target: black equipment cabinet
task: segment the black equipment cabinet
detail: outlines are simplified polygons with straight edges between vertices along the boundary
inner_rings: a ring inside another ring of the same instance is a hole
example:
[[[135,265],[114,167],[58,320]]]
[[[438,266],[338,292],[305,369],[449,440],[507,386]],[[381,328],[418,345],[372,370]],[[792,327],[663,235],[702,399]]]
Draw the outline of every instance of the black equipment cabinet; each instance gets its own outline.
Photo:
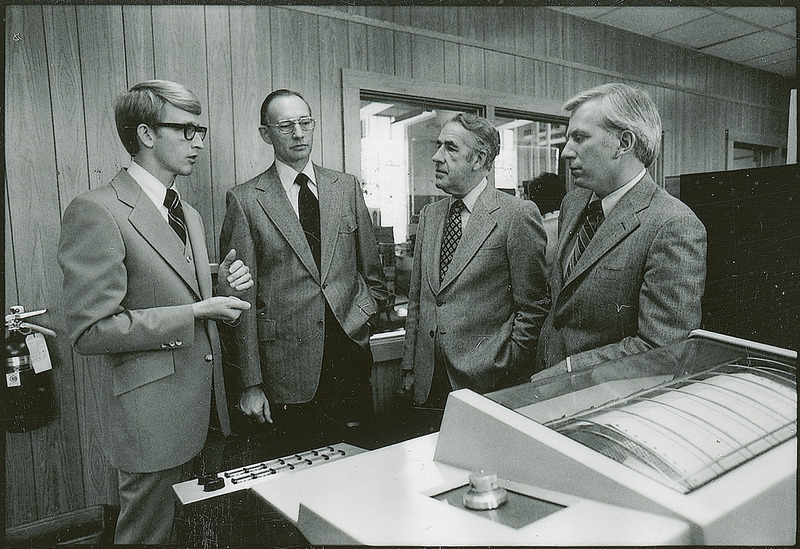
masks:
[[[691,207],[708,231],[707,279],[703,307],[703,327],[708,330],[795,350],[800,349],[800,170],[797,165],[780,166],[745,170],[680,175],[680,198]]]

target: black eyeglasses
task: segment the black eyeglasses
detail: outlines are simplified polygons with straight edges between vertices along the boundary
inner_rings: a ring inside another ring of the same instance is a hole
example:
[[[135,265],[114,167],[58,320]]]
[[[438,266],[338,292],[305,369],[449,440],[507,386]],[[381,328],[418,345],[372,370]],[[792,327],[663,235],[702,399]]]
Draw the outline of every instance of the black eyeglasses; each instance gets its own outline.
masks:
[[[282,120],[276,124],[265,124],[269,127],[275,127],[280,133],[285,134],[291,133],[297,123],[303,131],[310,131],[314,129],[316,120],[310,117],[301,117],[303,118]]]
[[[190,123],[182,124],[176,123],[160,122],[153,125],[156,127],[167,127],[177,129],[182,129],[185,139],[190,141],[194,138],[196,134],[200,135],[201,140],[205,139],[208,129],[207,127],[199,126]]]

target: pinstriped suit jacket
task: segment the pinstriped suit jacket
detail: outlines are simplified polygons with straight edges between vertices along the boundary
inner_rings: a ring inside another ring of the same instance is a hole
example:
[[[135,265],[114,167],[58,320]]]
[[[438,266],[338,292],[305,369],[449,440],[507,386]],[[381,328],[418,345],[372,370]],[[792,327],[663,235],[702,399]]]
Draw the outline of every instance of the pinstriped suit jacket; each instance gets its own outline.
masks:
[[[111,373],[103,378],[102,419],[110,464],[127,472],[153,472],[183,464],[198,454],[206,440],[213,382],[222,431],[229,432],[229,426],[217,328],[213,321],[194,320],[192,304],[212,296],[212,283],[201,216],[187,203],[182,203],[195,262],[188,263],[183,244],[133,178],[123,169],[109,184],[75,198],[64,213],[58,257],[64,276],[64,297],[70,340],[80,354],[104,354]]]
[[[220,240],[221,249],[236,248],[237,254],[250,268],[256,284],[241,297],[255,305],[243,314],[235,333],[233,379],[243,388],[262,383],[270,402],[300,403],[312,400],[319,382],[323,354],[325,305],[327,301],[344,331],[356,342],[366,349],[369,344],[368,319],[387,303],[388,296],[371,221],[359,183],[355,177],[314,165],[319,196],[321,235],[321,274],[317,268],[299,221],[293,210],[274,166],[251,180],[228,191],[226,214]]]
[[[470,216],[444,279],[439,283],[439,258],[443,231],[449,207],[449,199],[440,200],[423,208],[420,214],[410,289],[403,367],[414,371],[414,400],[421,403],[428,399],[433,375],[435,346],[438,341],[452,386],[456,389],[466,387],[482,393],[526,380],[532,372],[535,348],[548,303],[544,259],[546,239],[541,217],[535,204],[508,195],[489,186],[481,193]]]
[[[690,331],[701,326],[701,301],[705,286],[706,264],[706,232],[704,226],[687,206],[656,185],[648,174],[625,194],[600,227],[567,279],[563,279],[563,267],[568,260],[568,244],[577,230],[579,219],[592,194],[588,189],[575,189],[564,198],[559,219],[559,239],[550,277],[552,307],[542,331],[537,354],[538,369],[550,367],[570,356],[573,369],[583,369],[601,362],[640,352],[687,337]]]

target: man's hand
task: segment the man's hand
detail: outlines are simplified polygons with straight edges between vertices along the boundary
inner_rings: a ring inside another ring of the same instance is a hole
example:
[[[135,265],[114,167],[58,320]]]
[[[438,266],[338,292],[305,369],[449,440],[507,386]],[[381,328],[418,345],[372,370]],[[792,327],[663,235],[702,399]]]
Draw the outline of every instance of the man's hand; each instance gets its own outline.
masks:
[[[238,408],[244,414],[255,421],[260,424],[265,422],[273,423],[270,410],[269,402],[266,396],[260,386],[257,385],[245,388],[239,400]]]
[[[227,322],[235,322],[239,317],[243,311],[250,309],[251,304],[234,296],[216,296],[193,304],[193,312],[195,318]]]
[[[253,282],[249,267],[244,264],[241,260],[235,260],[236,254],[235,249],[231,249],[227,254],[219,266],[218,275],[218,286],[220,295],[230,295],[232,292],[245,290],[253,286]]]

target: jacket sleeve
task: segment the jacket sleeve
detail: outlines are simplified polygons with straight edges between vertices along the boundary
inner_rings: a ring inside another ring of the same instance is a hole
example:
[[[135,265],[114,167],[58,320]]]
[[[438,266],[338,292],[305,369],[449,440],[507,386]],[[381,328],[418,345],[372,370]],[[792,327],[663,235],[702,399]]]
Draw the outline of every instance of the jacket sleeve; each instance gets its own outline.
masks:
[[[543,323],[548,313],[550,301],[546,276],[545,253],[547,239],[541,216],[534,202],[530,201],[519,201],[517,205],[510,225],[507,244],[512,295],[515,309],[515,315],[511,337],[525,357],[534,357]],[[523,359],[524,362],[533,362]]]
[[[78,353],[85,354],[104,354],[160,350],[164,341],[181,341],[185,347],[194,343],[194,317],[191,304],[135,309],[127,309],[124,304],[128,289],[128,268],[125,263],[126,255],[125,241],[115,218],[107,208],[98,202],[79,196],[69,205],[64,214],[57,258],[64,275],[63,289],[69,338]]]
[[[358,248],[357,267],[358,271],[368,286],[371,294],[377,305],[377,310],[381,311],[391,304],[391,298],[386,283],[372,224],[372,220],[365,202],[361,186],[358,179],[354,178],[355,207],[358,229]]]
[[[607,345],[570,356],[572,370],[587,369],[599,363],[659,347],[687,337],[689,332],[700,327],[702,312],[701,302],[705,287],[707,237],[705,227],[693,213],[670,218],[658,231],[647,254],[643,283],[639,292],[638,335],[624,338],[620,342]]]
[[[226,197],[227,206],[220,237],[220,256],[222,257],[232,248],[237,250],[237,258],[242,260],[250,269],[251,276],[256,283],[250,288],[242,292],[238,297],[252,304],[252,307],[241,314],[238,325],[233,329],[234,344],[229,361],[232,365],[233,382],[238,384],[240,390],[263,382],[258,339],[256,298],[259,278],[258,268],[259,262],[249,220],[245,210],[237,194],[229,190]]]
[[[414,360],[418,334],[422,261],[422,237],[425,233],[426,214],[427,206],[420,211],[415,247],[413,251],[413,260],[409,286],[407,310],[402,366],[402,370],[414,370]]]

